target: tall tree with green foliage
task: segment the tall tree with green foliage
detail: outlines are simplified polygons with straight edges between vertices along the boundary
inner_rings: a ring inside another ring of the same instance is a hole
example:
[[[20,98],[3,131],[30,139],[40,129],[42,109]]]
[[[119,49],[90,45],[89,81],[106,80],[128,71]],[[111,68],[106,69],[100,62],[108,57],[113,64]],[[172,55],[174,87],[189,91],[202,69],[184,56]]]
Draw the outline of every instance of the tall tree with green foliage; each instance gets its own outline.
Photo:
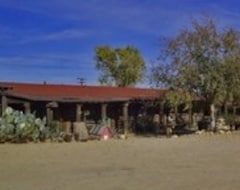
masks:
[[[108,46],[99,46],[101,47],[97,47],[95,52],[96,56],[96,67],[100,72],[101,70],[102,74],[99,79],[100,83],[110,85],[125,87],[130,86],[134,86],[144,78],[145,67],[145,62],[140,52],[137,48],[130,46],[128,46],[124,48],[112,48]]]
[[[224,68],[225,66],[224,73],[226,88],[226,95],[224,101],[224,106],[225,116],[229,115],[228,114],[228,105],[230,105],[234,108],[240,104],[240,80],[239,76],[240,66],[240,50],[237,50],[234,54],[234,56],[231,55],[225,58],[225,61]],[[234,117],[235,115],[235,110],[233,115]],[[232,120],[234,118],[233,116]]]
[[[194,93],[205,99],[209,106],[211,115],[211,127],[215,129],[215,109],[216,105],[222,104],[224,101],[229,100],[230,96],[239,96],[235,91],[235,87],[240,84],[240,69],[239,65],[240,63],[237,58],[240,47],[239,33],[232,28],[225,28],[221,30],[218,28],[216,22],[212,19],[208,17],[205,17],[201,20],[193,20],[191,29],[184,29],[173,39],[168,42],[166,48],[162,53],[159,63],[152,70],[153,81],[159,84],[178,90],[186,90],[192,93]],[[231,89],[229,84],[232,80]],[[229,73],[234,72],[234,76]],[[235,72],[232,67],[236,68]]]
[[[179,91],[169,90],[164,96],[163,102],[170,107],[174,109],[174,112],[177,117],[178,111],[178,106],[183,105],[181,104],[185,105],[185,108],[190,109],[192,104],[193,96],[187,91]]]

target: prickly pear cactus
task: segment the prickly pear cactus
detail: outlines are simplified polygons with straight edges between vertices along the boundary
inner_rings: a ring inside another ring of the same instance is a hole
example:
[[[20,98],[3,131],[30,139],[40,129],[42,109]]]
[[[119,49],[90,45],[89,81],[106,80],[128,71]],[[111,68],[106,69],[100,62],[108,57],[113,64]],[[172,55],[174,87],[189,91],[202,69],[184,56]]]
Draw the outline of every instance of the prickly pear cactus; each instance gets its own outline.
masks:
[[[13,142],[30,141],[34,141],[38,140],[40,134],[46,127],[46,119],[44,119],[36,118],[34,114],[24,114],[24,113],[20,111],[14,110],[10,107],[7,107],[3,115],[0,119],[0,142]]]
[[[53,141],[63,142],[65,134],[64,133],[60,126],[60,122],[55,122],[51,123],[48,127],[46,124],[46,118],[41,119],[36,117],[35,114],[30,113],[26,114],[20,111],[14,110],[10,107],[7,107],[3,115],[0,119],[0,143],[9,142],[16,142],[41,141],[45,141],[46,139],[50,139]]]

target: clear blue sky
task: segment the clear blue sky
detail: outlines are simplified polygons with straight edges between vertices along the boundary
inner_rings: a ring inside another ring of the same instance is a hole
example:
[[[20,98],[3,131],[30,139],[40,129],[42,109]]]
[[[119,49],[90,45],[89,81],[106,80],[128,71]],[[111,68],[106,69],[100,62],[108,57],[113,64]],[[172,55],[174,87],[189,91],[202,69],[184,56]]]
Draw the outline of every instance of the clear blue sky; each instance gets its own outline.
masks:
[[[97,79],[99,75],[95,68],[94,55],[94,50],[96,46],[103,45],[108,45],[114,47],[119,47],[127,45],[132,45],[140,49],[148,65],[156,59],[159,53],[159,39],[162,37],[170,38],[175,36],[182,27],[189,26],[190,17],[196,18],[203,13],[208,13],[216,19],[220,26],[232,26],[240,30],[240,2],[237,0],[0,0],[0,81],[42,82],[46,81],[50,83],[77,83],[77,77],[85,77],[87,84],[97,84]]]

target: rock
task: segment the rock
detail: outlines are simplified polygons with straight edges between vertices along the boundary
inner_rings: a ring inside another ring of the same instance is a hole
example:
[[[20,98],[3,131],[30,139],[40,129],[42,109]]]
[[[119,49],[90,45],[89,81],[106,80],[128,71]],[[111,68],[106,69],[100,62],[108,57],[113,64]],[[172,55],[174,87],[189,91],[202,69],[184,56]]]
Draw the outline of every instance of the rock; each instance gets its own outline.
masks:
[[[199,130],[195,132],[195,134],[200,135],[204,134],[205,132],[205,130]]]
[[[216,133],[221,134],[225,134],[225,131],[224,130],[220,130]]]
[[[221,117],[219,118],[218,119],[216,123],[216,126],[217,130],[221,130],[226,131],[230,130],[230,126],[226,124],[225,119]]]
[[[123,134],[119,134],[121,135],[117,136],[121,139],[127,139],[127,136]]]

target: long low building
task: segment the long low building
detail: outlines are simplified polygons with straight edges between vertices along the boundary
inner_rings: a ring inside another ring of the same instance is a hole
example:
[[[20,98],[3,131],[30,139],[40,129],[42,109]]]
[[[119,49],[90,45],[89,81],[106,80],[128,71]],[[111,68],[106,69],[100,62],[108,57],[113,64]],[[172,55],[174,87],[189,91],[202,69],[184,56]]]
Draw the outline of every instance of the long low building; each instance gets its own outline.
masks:
[[[144,104],[149,101],[153,102],[155,100],[161,100],[166,90],[139,88],[129,88],[119,87],[99,86],[77,85],[55,84],[42,83],[42,84],[7,82],[0,82],[1,98],[1,109],[4,110],[8,105],[16,109],[22,110],[26,113],[35,112],[38,117],[42,117],[47,116],[47,121],[49,122],[53,120],[72,121],[81,121],[92,120],[97,121],[107,117],[115,120],[117,122],[121,117],[127,126],[128,117],[135,117],[142,111]]]

